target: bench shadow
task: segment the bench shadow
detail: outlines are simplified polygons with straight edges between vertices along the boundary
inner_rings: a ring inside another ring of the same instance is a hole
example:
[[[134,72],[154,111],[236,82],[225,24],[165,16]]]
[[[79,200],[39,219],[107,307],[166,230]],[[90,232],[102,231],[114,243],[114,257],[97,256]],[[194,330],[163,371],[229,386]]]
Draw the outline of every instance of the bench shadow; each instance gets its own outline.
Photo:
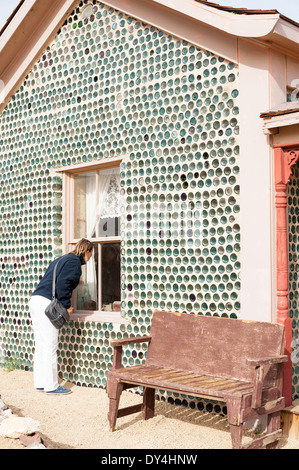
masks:
[[[156,402],[155,407],[155,415],[153,419],[171,418],[185,423],[192,424],[228,433],[230,438],[230,428],[226,415],[213,412],[203,411],[170,404],[163,402]],[[128,429],[135,424],[143,421],[142,414],[140,411],[138,414],[126,416],[128,421],[121,423],[122,418],[118,418],[116,428],[117,431],[123,431]],[[263,434],[263,432],[255,431],[244,426],[243,429],[243,438],[247,441],[254,438],[256,439],[258,436]],[[279,441],[278,448],[282,448],[286,445],[288,440],[286,436],[282,436]],[[147,421],[150,426],[151,419]]]
[[[213,413],[201,411],[161,402],[156,402],[155,407],[155,415],[153,419],[162,418],[169,418],[178,420],[182,422],[193,424],[201,426],[205,426],[228,432],[230,432],[228,423],[226,417]],[[143,421],[142,413],[140,412],[133,415],[126,416],[129,421],[121,423],[122,418],[118,418],[117,423],[117,430],[125,430],[137,422]],[[151,419],[147,421],[150,423]]]

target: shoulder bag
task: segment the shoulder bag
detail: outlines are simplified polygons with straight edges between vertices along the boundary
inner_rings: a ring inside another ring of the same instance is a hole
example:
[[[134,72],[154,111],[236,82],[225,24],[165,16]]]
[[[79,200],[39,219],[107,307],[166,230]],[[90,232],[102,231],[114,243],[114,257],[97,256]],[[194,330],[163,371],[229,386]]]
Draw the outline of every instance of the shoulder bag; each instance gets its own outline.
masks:
[[[53,274],[52,295],[52,301],[47,307],[45,311],[46,315],[54,326],[58,329],[64,325],[70,318],[66,308],[62,304],[56,297],[56,271],[60,260],[56,264],[54,268]]]

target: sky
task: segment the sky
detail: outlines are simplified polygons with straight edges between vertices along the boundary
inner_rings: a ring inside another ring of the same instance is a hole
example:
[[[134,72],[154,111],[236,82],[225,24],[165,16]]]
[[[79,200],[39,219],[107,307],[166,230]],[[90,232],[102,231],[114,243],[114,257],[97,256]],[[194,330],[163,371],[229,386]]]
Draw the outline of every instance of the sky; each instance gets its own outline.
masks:
[[[19,0],[0,0],[0,29],[3,27],[6,21],[18,4],[19,2]]]
[[[267,10],[268,9],[274,9],[278,10],[281,14],[290,18],[298,22],[299,24],[299,0],[209,0],[215,3],[222,5],[242,8]]]
[[[299,24],[299,0],[210,0],[221,5],[226,5],[234,7],[258,9],[276,9],[282,14],[298,22]],[[20,0],[0,0],[0,30],[4,24],[15,8],[18,4]]]

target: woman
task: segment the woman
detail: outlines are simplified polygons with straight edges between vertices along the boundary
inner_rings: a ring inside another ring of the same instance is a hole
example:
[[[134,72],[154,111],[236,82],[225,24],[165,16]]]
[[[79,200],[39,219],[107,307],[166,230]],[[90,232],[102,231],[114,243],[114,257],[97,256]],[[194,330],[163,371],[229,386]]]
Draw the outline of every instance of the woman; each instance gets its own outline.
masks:
[[[82,272],[80,266],[88,262],[92,255],[93,246],[91,242],[85,239],[81,239],[76,245],[74,250],[68,254],[54,260],[49,266],[40,282],[33,293],[29,303],[29,308],[34,332],[35,344],[34,367],[34,386],[39,391],[44,391],[48,394],[54,395],[71,393],[70,390],[58,385],[57,361],[58,331],[52,324],[44,312],[46,308],[52,299],[52,293],[53,271],[57,262],[61,260],[57,268],[56,279],[56,295],[71,316],[74,307],[71,307],[71,296],[73,291],[78,285]]]

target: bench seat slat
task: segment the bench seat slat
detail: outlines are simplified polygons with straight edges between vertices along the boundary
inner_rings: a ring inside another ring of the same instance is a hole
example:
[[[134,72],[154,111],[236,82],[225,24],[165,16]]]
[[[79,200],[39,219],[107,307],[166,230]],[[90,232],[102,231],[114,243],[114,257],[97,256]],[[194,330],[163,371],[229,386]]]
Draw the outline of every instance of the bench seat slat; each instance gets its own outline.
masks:
[[[162,375],[165,375],[170,374],[174,371],[171,369],[165,369],[157,368],[157,370],[150,372],[146,373],[146,376],[149,377],[158,377]]]
[[[178,378],[178,382],[181,384],[195,384],[200,381],[200,383],[203,383],[203,381],[208,382],[215,382],[215,378],[208,377],[203,375],[195,375],[193,374],[188,377],[179,379]],[[224,380],[226,383],[226,379],[217,379],[217,382],[221,382],[221,384]]]
[[[227,381],[223,380],[218,380],[214,378],[199,378],[190,382],[181,383],[180,380],[176,382],[180,385],[187,385],[189,384],[194,387],[203,387],[207,390],[209,389],[213,390],[215,389],[219,389],[219,386],[226,384],[227,386]]]
[[[239,382],[235,383],[229,380],[224,379],[213,378],[206,380],[199,380],[192,382],[193,386],[203,386],[209,389],[214,390],[212,389],[224,390],[230,388],[237,387],[239,384],[240,386]]]
[[[152,378],[154,379],[173,378],[182,376],[184,377],[189,376],[189,374],[185,372],[180,372],[172,370],[170,370],[164,371],[160,371],[159,373],[153,374],[143,374],[144,377]]]
[[[145,369],[145,366],[143,365],[136,365],[138,366],[122,367],[124,368],[115,369],[115,373],[117,371],[118,374],[122,374],[127,373],[128,370],[130,370],[130,373],[133,374],[137,375]],[[151,367],[146,366],[146,370],[150,373],[148,374],[152,373],[154,374],[162,370],[159,366],[155,368],[151,366]]]
[[[139,385],[145,384],[145,386],[160,389],[166,388],[183,392],[187,392],[195,394],[208,393],[210,389],[216,397],[223,398],[226,396],[238,395],[239,396],[245,393],[250,393],[253,388],[253,384],[227,378],[202,375],[192,372],[180,371],[158,368],[154,371],[152,366],[141,365],[136,368],[127,367],[111,371],[110,374],[117,376],[121,382]]]
[[[194,372],[178,371],[171,369],[165,369],[158,367],[139,365],[126,368],[117,369],[114,371],[122,375],[128,373],[133,376],[138,376],[142,375],[142,378],[146,378],[156,380],[170,379],[179,383],[180,384],[189,384],[193,383],[195,387],[197,382],[199,385],[208,385],[208,383],[215,384],[213,388],[217,387],[217,384],[230,386],[244,385],[244,382],[239,381],[220,377],[218,378],[211,376],[196,374]],[[248,386],[248,385],[245,381],[245,385]]]
[[[135,366],[130,366],[129,368],[131,373],[134,373],[134,371],[139,372],[140,368],[144,368],[143,367],[142,365],[137,365]],[[120,374],[125,373],[128,368],[120,368],[118,369],[114,369]]]

